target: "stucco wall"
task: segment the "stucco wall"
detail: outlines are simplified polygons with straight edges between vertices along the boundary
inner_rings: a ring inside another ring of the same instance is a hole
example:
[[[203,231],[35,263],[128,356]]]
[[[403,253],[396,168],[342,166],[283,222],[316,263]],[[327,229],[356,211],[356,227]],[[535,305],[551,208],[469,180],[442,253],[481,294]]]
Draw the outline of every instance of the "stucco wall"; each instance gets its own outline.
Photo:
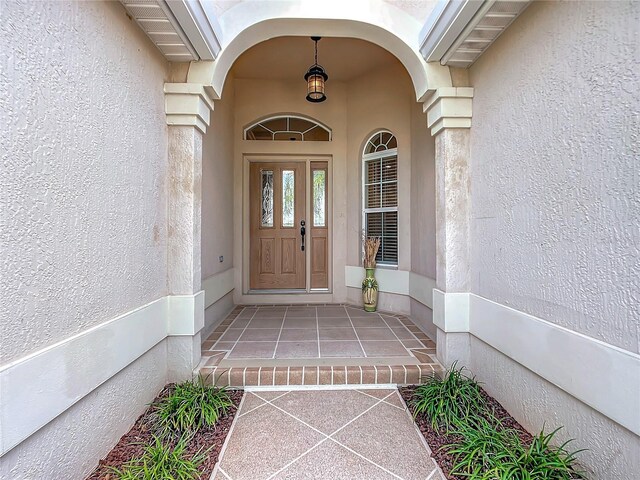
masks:
[[[0,363],[17,359],[166,294],[166,205],[167,129],[164,116],[163,80],[167,72],[167,63],[117,2],[3,2],[0,11],[0,101],[2,168],[0,172],[1,248],[0,283],[2,344]]]
[[[234,85],[233,78],[229,77],[226,84],[223,98],[215,103],[215,108],[211,115],[210,126],[203,138],[202,187],[202,279],[233,267],[233,211],[231,203],[234,184],[233,174],[234,118]],[[223,256],[223,262],[219,261],[219,256]]]
[[[640,150],[638,142],[640,101],[638,59],[640,4],[625,2],[533,2],[470,70],[470,83],[475,89],[471,135],[471,291],[480,296],[631,351],[638,352],[640,311],[637,298],[640,258],[637,221],[640,216],[638,161]],[[588,448],[579,459],[591,472],[590,478],[613,480],[634,478],[639,469],[640,438],[470,334],[468,364],[490,394],[499,400],[529,431],[539,431],[545,422],[547,431],[564,424],[558,439],[575,438],[572,448]]]
[[[534,2],[470,70],[470,79],[475,91],[471,137],[472,209],[471,272],[474,293],[623,348],[638,353],[640,313],[637,294],[640,289],[640,247],[637,221],[640,216],[639,136],[640,128],[640,88],[639,47],[640,2]]]
[[[98,460],[108,453],[121,435],[129,429],[166,382],[166,369],[157,367],[167,363],[167,342],[163,341],[55,419],[0,459],[0,478],[15,480],[58,479],[83,479],[97,466]]]
[[[411,270],[421,275],[434,279],[436,275],[436,222],[435,199],[435,143],[426,124],[426,116],[422,110],[422,104],[414,103],[411,110],[411,201]]]

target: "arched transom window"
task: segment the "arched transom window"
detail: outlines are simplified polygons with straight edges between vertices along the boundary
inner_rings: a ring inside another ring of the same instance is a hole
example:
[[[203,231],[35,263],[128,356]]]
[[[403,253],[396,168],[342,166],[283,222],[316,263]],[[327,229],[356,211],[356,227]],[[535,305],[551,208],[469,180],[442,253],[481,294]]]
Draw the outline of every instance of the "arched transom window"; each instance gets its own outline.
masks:
[[[331,130],[327,127],[314,120],[292,115],[287,116],[273,116],[255,123],[244,129],[244,140],[293,141],[331,141]]]
[[[365,155],[388,150],[397,149],[397,141],[395,137],[391,132],[386,131],[382,131],[373,135],[368,141],[365,147],[364,153]]]
[[[391,132],[385,131],[376,132],[367,142],[363,152],[363,223],[366,237],[380,237],[381,243],[376,260],[378,264],[398,265],[398,197],[397,140]]]

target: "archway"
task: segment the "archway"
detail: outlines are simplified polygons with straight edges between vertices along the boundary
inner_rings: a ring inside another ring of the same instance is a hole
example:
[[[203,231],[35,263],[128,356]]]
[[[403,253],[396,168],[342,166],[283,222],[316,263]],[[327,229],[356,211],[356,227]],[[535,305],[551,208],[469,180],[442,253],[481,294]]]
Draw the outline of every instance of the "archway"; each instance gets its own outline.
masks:
[[[408,72],[414,87],[416,101],[424,101],[428,94],[441,87],[452,87],[451,76],[448,67],[437,64],[425,62],[418,51],[392,32],[380,26],[362,20],[344,19],[285,18],[269,18],[250,24],[236,35],[233,39],[221,52],[218,58],[214,61],[193,62],[188,71],[187,82],[204,85],[207,92],[213,99],[221,99],[224,83],[231,68],[240,55],[255,45],[273,38],[287,36],[304,36],[317,35],[327,37],[353,38],[367,41],[377,45],[388,51],[400,61]]]

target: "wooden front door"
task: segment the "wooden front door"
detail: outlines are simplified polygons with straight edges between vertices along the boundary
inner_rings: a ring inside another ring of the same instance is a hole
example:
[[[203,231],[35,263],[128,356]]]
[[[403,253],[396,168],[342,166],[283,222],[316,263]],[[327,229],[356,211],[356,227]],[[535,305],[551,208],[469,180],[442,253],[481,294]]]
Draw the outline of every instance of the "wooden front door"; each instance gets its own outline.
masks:
[[[305,254],[301,232],[301,221],[305,221],[305,162],[290,162],[286,163],[251,163],[250,170],[250,289],[305,289],[306,285]]]

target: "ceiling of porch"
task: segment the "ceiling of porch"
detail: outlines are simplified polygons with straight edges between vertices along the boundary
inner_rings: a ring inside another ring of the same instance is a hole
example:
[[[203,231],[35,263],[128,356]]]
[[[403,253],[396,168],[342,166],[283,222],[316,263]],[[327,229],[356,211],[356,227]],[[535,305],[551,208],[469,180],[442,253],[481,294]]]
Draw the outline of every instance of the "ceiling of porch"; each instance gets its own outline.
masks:
[[[309,37],[278,37],[256,45],[241,55],[233,66],[233,73],[236,78],[256,78],[276,80],[293,79],[301,80],[308,69],[314,62],[314,46]],[[349,81],[375,69],[381,69],[394,64],[400,64],[396,57],[380,47],[362,40],[346,38],[323,38],[318,44],[318,63],[323,66],[332,81]]]

